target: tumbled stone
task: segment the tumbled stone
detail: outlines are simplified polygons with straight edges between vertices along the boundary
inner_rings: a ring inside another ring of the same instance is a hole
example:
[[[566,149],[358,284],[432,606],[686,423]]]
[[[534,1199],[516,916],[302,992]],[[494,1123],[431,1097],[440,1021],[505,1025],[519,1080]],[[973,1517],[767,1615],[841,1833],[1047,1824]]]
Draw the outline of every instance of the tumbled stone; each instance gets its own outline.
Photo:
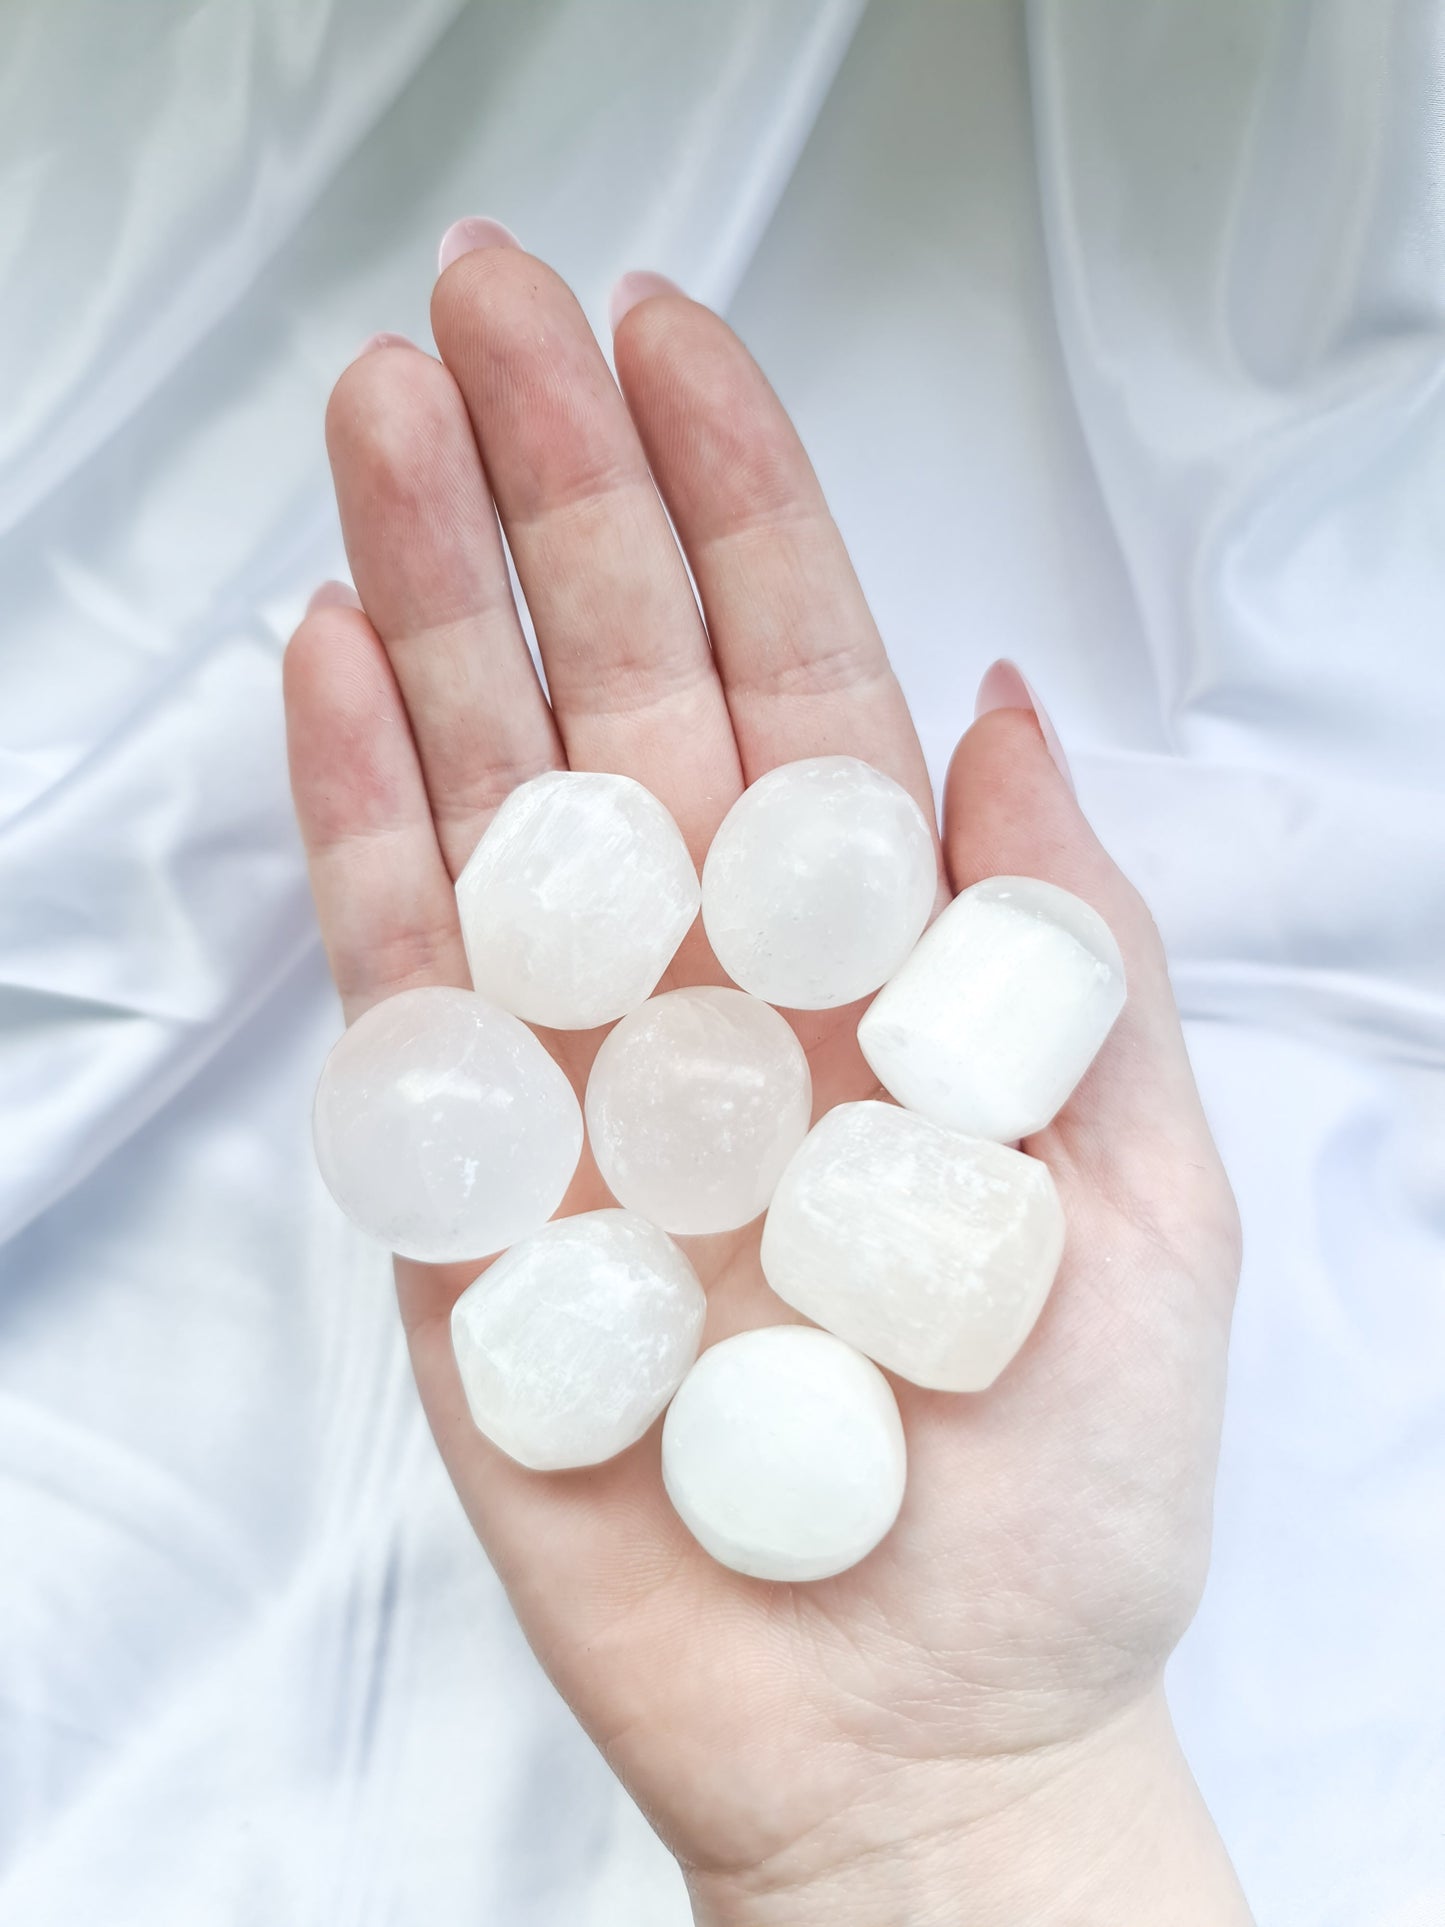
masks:
[[[697,914],[700,894],[696,870],[675,822],[661,802],[634,780],[615,774],[552,770],[529,780],[507,796],[456,882],[456,897],[473,984],[477,991],[528,1022],[559,1029],[589,1029],[613,1021],[641,1004],[656,986]]]
[[[482,1433],[516,1461],[538,1471],[598,1465],[640,1439],[668,1404],[697,1355],[706,1309],[704,1293],[691,1264],[669,1237],[633,1212],[605,1209],[556,1220],[512,1247],[462,1294],[451,1313],[453,1346],[472,1418]]]
[[[355,1223],[394,1252],[431,1263],[482,1258],[540,1228],[560,1204],[580,1158],[583,1118],[567,1078],[525,1024],[470,991],[430,986],[408,990],[377,1004],[359,1018],[332,1049],[321,1074],[312,1118],[320,1172],[337,1203]]]
[[[1082,900],[1055,886],[1029,878],[994,877],[966,889],[947,907],[866,1012],[858,1028],[859,1047],[885,1088],[902,1104],[956,1130],[1008,1143],[1041,1130],[1055,1117],[1087,1070],[1122,1009],[1127,991],[1119,947],[1102,917]]]
[[[881,1541],[896,1520],[906,1485],[906,1454],[903,1430],[893,1392],[880,1372],[853,1348],[822,1331],[796,1325],[747,1331],[708,1348],[685,1379],[663,1422],[662,1473],[669,1497],[685,1525],[711,1556],[734,1571],[767,1580],[807,1581],[825,1578],[857,1564]]]
[[[928,921],[938,889],[937,861],[931,827],[919,806],[899,784],[851,756],[826,756],[783,765],[762,776],[733,805],[716,833],[703,867],[703,923],[722,968],[746,991],[786,1008],[817,1009],[842,1006],[873,991],[903,963]]]
[[[584,1100],[589,1138],[602,1178],[619,1202],[676,1235],[732,1230],[750,1222],[765,1209],[780,1173],[806,1133],[811,1112],[811,1080],[806,1058],[790,1025],[769,1006],[733,988],[698,987],[672,991],[651,1000],[614,1027],[596,1056]]]
[[[1052,1178],[1044,1164],[1008,1147],[961,1135],[893,1105],[869,1101],[841,1105],[821,1118],[778,1183],[763,1231],[760,1260],[769,1285],[786,1303],[898,1374],[922,1386],[957,1392],[981,1390],[993,1382],[1021,1347],[1047,1298],[1063,1249],[1064,1220]]]

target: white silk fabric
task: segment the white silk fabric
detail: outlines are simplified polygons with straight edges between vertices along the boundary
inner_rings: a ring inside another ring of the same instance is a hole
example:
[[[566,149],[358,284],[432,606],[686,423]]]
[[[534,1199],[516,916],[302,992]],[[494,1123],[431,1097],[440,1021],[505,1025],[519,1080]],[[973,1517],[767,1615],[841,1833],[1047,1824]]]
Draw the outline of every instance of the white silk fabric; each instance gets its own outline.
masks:
[[[262,1927],[464,1920],[531,1927],[675,1927],[687,1917],[678,1877],[538,1671],[438,1469],[406,1371],[383,1267],[336,1217],[309,1158],[308,1093],[336,1026],[286,796],[277,682],[282,645],[314,581],[343,567],[319,431],[326,390],[360,339],[380,327],[422,338],[437,235],[460,212],[496,214],[570,277],[599,326],[617,272],[657,266],[735,319],[800,421],[941,773],[987,662],[1012,653],[1049,700],[1089,813],[1159,915],[1208,1106],[1242,1202],[1247,1236],[1209,1594],[1170,1675],[1180,1730],[1262,1920],[1333,1927],[1431,1927],[1445,1916],[1445,1525],[1445,381],[1445,16],[1431,0],[872,1],[450,0],[11,0],[0,30],[0,1104],[0,1919],[37,1927]]]

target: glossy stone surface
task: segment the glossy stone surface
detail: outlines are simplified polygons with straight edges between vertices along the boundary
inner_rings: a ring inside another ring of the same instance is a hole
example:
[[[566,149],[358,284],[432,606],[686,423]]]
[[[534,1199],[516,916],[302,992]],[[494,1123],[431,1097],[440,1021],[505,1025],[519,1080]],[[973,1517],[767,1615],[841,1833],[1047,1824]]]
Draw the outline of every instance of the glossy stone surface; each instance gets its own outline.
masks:
[[[1042,1163],[1006,1146],[963,1136],[890,1104],[862,1102],[835,1107],[812,1131],[778,1184],[763,1232],[760,1260],[769,1284],[786,1303],[890,1369],[922,1386],[959,1393],[990,1385],[1019,1350],[1044,1304],[1063,1250],[1064,1220],[1051,1175]]]
[[[642,1437],[674,1394],[697,1355],[707,1306],[702,1288],[688,1260],[665,1234],[632,1212],[604,1209],[554,1221],[505,1252],[456,1302],[451,1322],[454,1349],[472,1417],[482,1433],[514,1459],[533,1470],[556,1470],[602,1463]]]
[[[677,1235],[724,1231],[749,1223],[765,1209],[781,1171],[806,1134],[811,1113],[811,1079],[805,1056],[790,1025],[770,1007],[732,988],[694,987],[657,996],[616,1026],[597,1053],[585,1096],[588,1136],[602,1177],[619,1202]]]
[[[530,1023],[563,1029],[589,1029],[612,1021],[641,1004],[656,986],[697,914],[700,896],[697,874],[681,835],[667,808],[637,782],[615,774],[556,771],[534,777],[507,796],[456,883],[457,902],[474,988]]]
[[[893,1392],[879,1371],[850,1347],[821,1331],[797,1325],[748,1331],[713,1346],[696,1362],[670,1407],[663,1427],[662,1466],[668,1496],[689,1530],[716,1560],[735,1571],[763,1579],[801,1581],[822,1579],[857,1564],[885,1537],[900,1509],[906,1482],[905,1438]]]
[[[1092,907],[1058,887],[1029,878],[995,877],[971,886],[947,907],[864,1015],[857,1033],[864,1056],[886,1089],[904,1106],[963,1132],[1008,1143],[1043,1129],[1066,1102],[1108,1035],[1126,1000],[1125,974],[1119,948],[1107,925]]]
[[[320,1173],[343,1211],[371,1236],[402,1256],[433,1262],[481,1258],[540,1228],[560,1204],[580,1158],[583,1118],[567,1079],[525,1024],[473,993],[453,988],[417,988],[389,998],[362,1015],[334,1046],[322,1071],[312,1117]]]
[[[724,970],[746,991],[786,1008],[815,1009],[842,1006],[876,989],[903,963],[924,928],[936,898],[938,875],[931,827],[916,802],[895,782],[853,757],[831,756],[785,764],[760,777],[731,808],[716,834],[703,867],[703,918],[708,938]]]

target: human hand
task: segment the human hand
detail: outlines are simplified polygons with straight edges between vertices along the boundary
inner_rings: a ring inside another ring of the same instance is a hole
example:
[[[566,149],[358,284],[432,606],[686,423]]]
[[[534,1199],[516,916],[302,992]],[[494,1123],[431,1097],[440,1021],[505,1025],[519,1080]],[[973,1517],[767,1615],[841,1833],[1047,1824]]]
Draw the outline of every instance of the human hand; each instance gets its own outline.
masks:
[[[1063,1268],[1035,1332],[996,1386],[970,1398],[895,1383],[910,1449],[909,1489],[897,1527],[861,1567],[795,1588],[743,1578],[711,1562],[672,1514],[659,1477],[658,1430],[608,1465],[552,1476],[523,1471],[471,1424],[450,1346],[449,1309],[478,1267],[396,1266],[400,1304],[421,1397],[449,1471],[541,1661],[683,1866],[699,1920],[722,1923],[899,1922],[1244,1922],[1248,1913],[1172,1738],[1159,1681],[1203,1584],[1238,1236],[1234,1208],[1192,1082],[1157,934],[1145,908],[1091,834],[1016,680],[955,753],[944,810],[941,893],[998,872],[1044,877],[1090,900],[1112,926],[1127,961],[1130,1001],[1099,1059],[1056,1123],[1025,1146],[1051,1166],[1069,1223]],[[414,985],[469,983],[451,886],[502,796],[537,770],[565,764],[631,774],[669,805],[698,861],[743,783],[792,758],[848,752],[891,774],[934,813],[927,775],[907,709],[814,476],[777,399],[726,324],[672,289],[648,287],[616,332],[620,395],[572,295],[545,265],[483,228],[486,241],[446,268],[432,299],[440,361],[393,339],[357,357],[331,397],[328,436],[349,557],[365,613],[333,599],[306,616],[288,651],[285,677],[293,782],[324,939],[349,1022],[379,999]],[[707,1340],[792,1317],[762,1281],[757,1228],[686,1244],[709,1292]],[[820,1111],[878,1091],[855,1046],[856,1007],[796,1017]],[[534,622],[551,698],[534,675],[508,582],[499,515]],[[666,982],[720,981],[697,925]],[[600,1034],[546,1038],[581,1089]],[[586,1156],[566,1210],[608,1202]]]

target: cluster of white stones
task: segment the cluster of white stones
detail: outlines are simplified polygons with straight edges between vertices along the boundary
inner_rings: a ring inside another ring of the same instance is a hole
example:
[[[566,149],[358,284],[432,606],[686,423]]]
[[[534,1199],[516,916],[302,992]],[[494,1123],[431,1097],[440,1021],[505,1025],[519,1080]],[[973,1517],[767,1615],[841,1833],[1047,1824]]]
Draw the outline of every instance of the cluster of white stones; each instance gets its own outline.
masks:
[[[623,776],[552,771],[519,787],[497,813],[456,885],[473,989],[415,989],[385,1000],[352,1025],[324,1066],[314,1114],[318,1162],[334,1197],[358,1225],[402,1256],[434,1263],[499,1257],[457,1298],[451,1327],[462,1387],[478,1430],[520,1464],[542,1472],[599,1464],[637,1442],[662,1414],[663,1483],[687,1529],[724,1566],[766,1580],[814,1580],[846,1570],[880,1543],[901,1509],[907,1472],[903,1429],[886,1370],[923,1388],[976,1393],[991,1384],[1027,1339],[1054,1279],[1064,1244],[1063,1214],[1047,1166],[1014,1146],[1050,1123],[1084,1074],[1124,1004],[1123,962],[1107,925],[1076,896],[1031,878],[991,878],[964,891],[926,928],[940,888],[933,826],[907,790],[867,765],[838,755],[781,766],[757,781],[723,818],[699,879],[678,828],[659,800]],[[776,1296],[813,1323],[747,1331],[700,1352],[706,1302],[695,1269],[673,1238],[735,1231],[764,1215],[761,1267]],[[813,1125],[810,1069],[793,1027],[778,1011],[839,1009],[877,992],[857,1028],[861,1052],[894,1102],[844,1103]],[[620,1206],[557,1218],[583,1152],[583,1115],[569,1079],[527,1025],[582,1031],[612,1022],[585,1086],[585,1129],[599,1173]],[[700,910],[712,952],[740,988],[701,986],[654,994]]]

